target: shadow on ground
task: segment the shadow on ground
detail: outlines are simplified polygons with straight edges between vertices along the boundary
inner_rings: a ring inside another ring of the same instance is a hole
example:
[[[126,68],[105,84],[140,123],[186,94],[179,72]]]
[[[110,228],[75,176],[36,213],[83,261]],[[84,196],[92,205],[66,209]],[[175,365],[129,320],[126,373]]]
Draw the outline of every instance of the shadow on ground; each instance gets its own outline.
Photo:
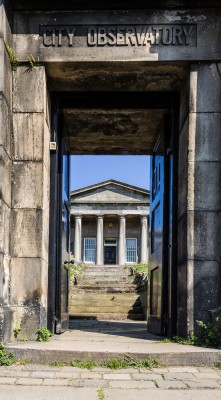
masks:
[[[126,337],[137,339],[153,341],[161,341],[165,338],[149,333],[147,330],[147,322],[145,321],[133,322],[135,321],[111,321],[97,320],[95,316],[95,319],[70,319],[69,326],[70,330],[74,331],[78,331],[96,333]]]

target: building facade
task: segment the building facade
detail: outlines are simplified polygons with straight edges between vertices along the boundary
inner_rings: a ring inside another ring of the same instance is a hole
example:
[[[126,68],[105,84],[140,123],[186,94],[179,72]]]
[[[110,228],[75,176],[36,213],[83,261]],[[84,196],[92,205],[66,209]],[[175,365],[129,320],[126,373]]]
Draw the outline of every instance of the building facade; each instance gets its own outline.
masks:
[[[149,191],[120,182],[111,180],[100,183],[71,192],[71,251],[76,260],[80,260],[89,265],[120,265],[142,263],[147,263],[148,259],[148,229],[149,207]]]
[[[153,167],[155,179],[155,197],[150,200],[150,233],[154,231],[149,248],[149,257],[152,262],[149,293],[154,294],[148,306],[153,316],[153,333],[155,321],[161,321],[161,333],[184,335],[197,330],[197,319],[207,323],[221,305],[221,53],[221,0],[155,0],[130,2],[125,0],[100,1],[76,0],[51,1],[33,0],[0,0],[0,245],[0,341],[9,341],[13,336],[13,328],[21,326],[24,336],[35,339],[35,331],[44,324],[54,332],[59,332],[60,327],[67,326],[67,303],[61,293],[67,286],[67,274],[63,264],[69,255],[68,237],[69,203],[67,156],[71,154],[114,155],[155,155],[163,157],[163,163],[157,161]],[[124,231],[128,217],[122,216],[118,225]],[[97,219],[99,233],[107,217]],[[97,246],[102,252],[102,237],[100,233]],[[122,243],[117,243],[121,255],[125,257]],[[159,135],[162,139],[162,146],[157,146]],[[103,262],[101,252],[97,261]]]

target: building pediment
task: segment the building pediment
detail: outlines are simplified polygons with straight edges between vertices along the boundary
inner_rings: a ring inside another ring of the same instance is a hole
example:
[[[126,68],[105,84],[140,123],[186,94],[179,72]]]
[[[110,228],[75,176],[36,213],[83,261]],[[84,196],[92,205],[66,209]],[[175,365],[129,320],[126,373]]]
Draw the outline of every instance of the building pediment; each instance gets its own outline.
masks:
[[[149,191],[130,185],[126,184],[116,181],[108,181],[84,188],[71,192],[71,203],[145,203],[149,204]]]

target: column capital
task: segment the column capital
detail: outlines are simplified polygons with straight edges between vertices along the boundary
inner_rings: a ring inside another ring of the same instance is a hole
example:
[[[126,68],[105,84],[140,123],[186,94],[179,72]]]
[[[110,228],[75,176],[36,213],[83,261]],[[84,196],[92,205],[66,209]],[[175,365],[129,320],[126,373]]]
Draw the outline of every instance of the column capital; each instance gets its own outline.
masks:
[[[82,219],[83,215],[74,215],[75,219]]]
[[[103,219],[104,217],[104,215],[96,215],[96,218],[99,219]]]
[[[126,217],[126,215],[118,215],[118,218],[121,219],[125,219]]]
[[[143,219],[147,219],[148,217],[148,215],[140,215],[140,219],[142,220]]]

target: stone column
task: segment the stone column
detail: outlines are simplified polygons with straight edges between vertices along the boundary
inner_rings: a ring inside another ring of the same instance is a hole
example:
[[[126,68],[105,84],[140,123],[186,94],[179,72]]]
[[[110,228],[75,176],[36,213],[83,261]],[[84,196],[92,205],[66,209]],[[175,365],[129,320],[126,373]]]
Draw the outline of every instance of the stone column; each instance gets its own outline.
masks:
[[[8,18],[12,17],[5,11],[5,1],[0,1],[0,52],[1,56],[0,79],[0,342],[7,342],[11,340],[12,330],[12,312],[9,303],[10,269],[11,265],[10,248],[10,234],[11,230],[10,226],[11,210],[11,190],[12,180],[11,178],[13,149],[12,144],[12,120],[11,116],[12,112],[12,84],[12,72],[9,57],[5,47],[5,43],[11,43],[11,31]]]
[[[190,68],[190,74],[184,90],[181,103],[179,148],[178,195],[179,204],[178,209],[178,280],[177,289],[178,297],[177,301],[178,309],[178,335],[185,335],[191,330],[196,331],[198,327],[195,320],[202,320],[208,323],[210,316],[210,311],[219,307],[221,300],[221,276],[220,271],[221,249],[221,237],[220,233],[221,227],[221,190],[220,186],[221,168],[221,64],[213,63],[206,64],[193,64]]]
[[[119,238],[118,257],[118,261],[119,265],[125,265],[125,260],[126,242],[126,217],[124,216],[119,216]]]
[[[11,306],[14,311],[14,325],[21,326],[23,335],[34,340],[36,331],[41,326],[47,324],[48,273],[49,229],[50,161],[50,127],[49,96],[47,89],[45,68],[41,66],[27,70],[27,66],[20,66],[13,73],[13,150],[12,189],[12,209],[10,249],[12,258],[10,272],[10,300]]]
[[[76,216],[75,217],[75,234],[74,251],[74,256],[76,261],[80,261],[82,260],[81,251],[82,232],[82,216],[80,215]]]
[[[140,221],[141,219],[141,263],[142,263],[146,264],[148,260],[148,254],[147,256],[148,248],[148,221],[147,216],[141,216]]]
[[[96,264],[99,265],[103,265],[104,263],[104,251],[103,234],[103,216],[97,216],[97,253]]]

